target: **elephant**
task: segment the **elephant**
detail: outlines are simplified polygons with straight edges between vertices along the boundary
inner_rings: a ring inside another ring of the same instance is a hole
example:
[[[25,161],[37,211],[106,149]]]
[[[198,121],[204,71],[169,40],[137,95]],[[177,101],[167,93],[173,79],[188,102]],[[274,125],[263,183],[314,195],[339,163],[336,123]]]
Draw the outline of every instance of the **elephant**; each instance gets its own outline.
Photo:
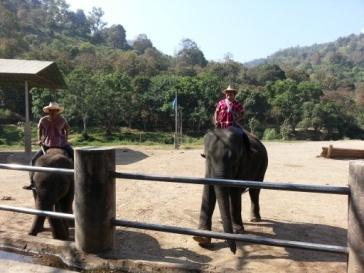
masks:
[[[74,177],[70,175],[45,172],[32,172],[31,174],[33,195],[34,195],[36,209],[49,211],[53,211],[67,213],[72,213],[72,206],[74,195]],[[35,162],[35,166],[43,167],[64,168],[73,169],[73,160],[70,159],[66,151],[60,148],[49,148],[44,155],[40,156]],[[67,220],[50,217],[48,217],[52,232],[53,239],[68,240],[69,236],[68,226],[73,224]],[[36,236],[39,232],[43,230],[43,225],[46,217],[35,215],[29,235]]]
[[[210,178],[258,181],[263,181],[268,164],[268,155],[265,147],[256,137],[245,130],[243,135],[242,131],[234,127],[223,129],[214,129],[207,132],[204,137],[205,177]],[[241,194],[248,189],[239,187],[231,187],[212,185],[204,185],[201,206],[199,224],[199,229],[206,230],[211,230],[212,220],[213,213],[217,199],[220,211],[224,232],[240,234],[244,232],[243,223],[241,213]],[[251,221],[261,221],[259,202],[260,189],[248,188],[251,201]],[[212,238],[196,236],[192,238],[202,246],[209,246]],[[228,239],[229,248],[234,254],[236,250],[236,242]]]

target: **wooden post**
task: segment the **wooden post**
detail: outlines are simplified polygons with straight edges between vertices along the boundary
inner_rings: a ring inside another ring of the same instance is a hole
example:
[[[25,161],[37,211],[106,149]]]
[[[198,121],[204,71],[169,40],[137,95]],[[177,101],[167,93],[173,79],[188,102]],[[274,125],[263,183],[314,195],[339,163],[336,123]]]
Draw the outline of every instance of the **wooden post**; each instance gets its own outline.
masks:
[[[24,133],[24,139],[25,151],[26,153],[30,153],[31,151],[31,133],[30,114],[29,97],[28,82],[29,81],[25,81],[25,114]]]
[[[331,158],[332,157],[333,149],[333,145],[329,145],[327,153],[327,158]]]
[[[348,273],[360,273],[364,272],[364,161],[349,161],[349,185],[350,189],[349,204],[348,231],[348,246],[349,250],[348,265]]]
[[[75,220],[75,241],[77,249],[81,250],[88,253],[98,253],[113,249],[113,244],[115,227],[111,224],[111,220],[115,218],[116,201],[115,190],[115,179],[112,174],[115,170],[115,151],[112,149],[86,148],[75,149],[75,204],[74,208]]]

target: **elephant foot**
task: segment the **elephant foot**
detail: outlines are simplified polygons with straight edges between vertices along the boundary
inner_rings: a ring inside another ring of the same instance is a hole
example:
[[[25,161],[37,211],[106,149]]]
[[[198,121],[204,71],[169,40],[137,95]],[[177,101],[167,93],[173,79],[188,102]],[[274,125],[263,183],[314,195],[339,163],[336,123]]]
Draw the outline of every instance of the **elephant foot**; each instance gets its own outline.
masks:
[[[232,240],[227,240],[228,245],[229,245],[230,250],[234,255],[236,252],[236,248],[237,250],[236,243],[236,242]]]
[[[27,190],[32,190],[33,188],[31,184],[30,185],[26,185],[21,188]]]
[[[261,217],[259,216],[257,217],[251,217],[251,222],[261,222]]]
[[[193,236],[193,239],[197,242],[198,242],[200,246],[204,247],[205,246],[209,246],[211,243],[211,238],[207,237]]]
[[[240,227],[238,228],[234,228],[233,230],[234,234],[244,234],[245,232],[244,227]]]

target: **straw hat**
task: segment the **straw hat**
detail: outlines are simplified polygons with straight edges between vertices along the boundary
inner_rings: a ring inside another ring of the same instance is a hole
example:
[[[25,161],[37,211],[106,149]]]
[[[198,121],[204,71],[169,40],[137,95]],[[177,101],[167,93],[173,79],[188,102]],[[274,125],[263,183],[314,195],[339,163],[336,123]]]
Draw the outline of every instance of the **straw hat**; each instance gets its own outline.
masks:
[[[238,93],[236,92],[238,91],[234,88],[230,86],[232,85],[229,85],[224,91],[223,89],[223,93],[230,92]]]
[[[50,102],[48,106],[43,107],[43,111],[46,113],[49,113],[49,110],[58,110],[58,114],[59,113],[63,112],[64,108],[58,105],[58,103],[54,102]]]

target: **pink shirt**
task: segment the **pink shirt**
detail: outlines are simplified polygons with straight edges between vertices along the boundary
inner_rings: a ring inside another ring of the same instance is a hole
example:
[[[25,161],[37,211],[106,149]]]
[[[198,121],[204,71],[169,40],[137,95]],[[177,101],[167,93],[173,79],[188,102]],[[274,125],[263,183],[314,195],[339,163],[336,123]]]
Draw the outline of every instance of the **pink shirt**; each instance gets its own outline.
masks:
[[[67,144],[66,137],[66,131],[68,127],[68,123],[67,122],[63,117],[58,115],[52,120],[50,120],[48,116],[42,117],[39,122],[38,124],[38,128],[40,129],[42,133],[42,137],[44,138],[43,143],[45,146],[50,147],[63,147]]]
[[[219,128],[227,128],[232,126],[233,124],[234,119],[234,115],[238,114],[239,115],[243,115],[244,113],[244,109],[242,105],[237,101],[235,100],[232,102],[226,99],[223,99],[218,102],[216,109],[218,125]]]

